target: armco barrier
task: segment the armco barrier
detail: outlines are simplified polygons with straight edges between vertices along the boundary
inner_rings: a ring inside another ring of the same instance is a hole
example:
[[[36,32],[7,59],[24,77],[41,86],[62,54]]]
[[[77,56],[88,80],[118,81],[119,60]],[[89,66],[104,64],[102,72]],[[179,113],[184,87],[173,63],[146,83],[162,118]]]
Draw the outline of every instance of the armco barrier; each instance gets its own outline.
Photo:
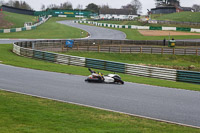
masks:
[[[108,61],[93,59],[86,58],[86,67],[91,68],[101,69],[110,71],[114,72],[125,73],[125,64],[123,63],[112,62]]]
[[[183,31],[196,32],[200,32],[200,29],[183,28],[181,27],[160,27],[146,26],[130,25],[120,25],[114,24],[116,25],[112,24],[109,24],[109,25],[115,25],[111,27],[116,28],[124,28],[139,29],[154,30],[166,30],[179,31]],[[108,23],[107,25],[106,23],[99,23],[95,22],[95,23],[91,21],[86,22],[92,24],[93,24],[97,26],[101,26],[108,27]],[[74,21],[74,23],[84,23],[81,21]]]
[[[200,84],[200,72],[185,71],[177,70],[177,81],[184,82],[195,83]]]
[[[95,59],[86,58],[82,57],[74,56],[59,54],[48,52],[26,48],[25,48],[18,46],[16,44],[31,47],[30,44],[25,45],[22,43],[17,43],[13,44],[13,52],[19,55],[44,60],[70,65],[86,67],[99,69],[128,74],[133,75],[143,76],[147,77],[156,78],[160,79],[177,81],[193,83],[200,84],[200,72],[186,71],[180,71],[180,70],[161,68],[138,65],[121,63]]]
[[[186,28],[178,27],[177,26],[176,31],[186,31],[190,32],[191,30],[191,28]]]
[[[176,81],[176,70],[174,69],[169,69],[163,68],[153,67],[138,65],[131,64],[127,64],[126,67],[126,73],[128,74],[141,76],[155,78],[164,79]]]
[[[156,27],[150,26],[149,30],[162,30],[162,27]]]

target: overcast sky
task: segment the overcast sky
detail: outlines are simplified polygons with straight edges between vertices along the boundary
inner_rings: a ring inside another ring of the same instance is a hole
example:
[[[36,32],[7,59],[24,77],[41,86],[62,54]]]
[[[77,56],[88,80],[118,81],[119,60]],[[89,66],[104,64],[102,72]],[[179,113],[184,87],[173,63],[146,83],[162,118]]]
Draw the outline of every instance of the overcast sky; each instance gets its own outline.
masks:
[[[76,8],[78,4],[84,5],[83,6],[83,8],[90,3],[94,3],[98,5],[107,5],[107,4],[112,8],[119,8],[123,5],[125,5],[131,2],[133,0],[22,0],[25,1],[35,10],[40,10],[42,4],[46,5],[46,6],[50,4],[59,4],[68,1],[72,3],[74,9],[75,8]],[[154,0],[140,0],[140,1],[142,4],[142,10],[143,14],[145,14],[147,13],[147,9],[150,9],[155,7],[155,3]],[[200,5],[200,0],[180,0],[181,4],[181,6],[191,7],[193,4],[197,4]],[[8,2],[8,0],[3,0],[6,2]]]

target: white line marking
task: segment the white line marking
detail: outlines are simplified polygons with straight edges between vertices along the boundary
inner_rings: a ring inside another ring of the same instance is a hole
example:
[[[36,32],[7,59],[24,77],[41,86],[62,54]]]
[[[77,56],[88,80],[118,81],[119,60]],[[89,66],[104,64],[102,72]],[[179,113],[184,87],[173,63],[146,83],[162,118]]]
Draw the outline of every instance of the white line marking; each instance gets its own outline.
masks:
[[[179,125],[182,126],[195,128],[200,129],[200,127],[186,124],[174,122],[165,120],[158,119],[150,117],[143,116],[134,114],[132,114],[124,112],[117,111],[109,109],[107,109],[99,107],[92,106],[78,103],[66,101],[57,99],[50,98],[36,95],[34,95],[26,93],[19,92],[10,90],[2,89],[0,89],[1,90],[8,92],[10,92],[20,94],[26,95],[38,98],[47,99],[56,101],[64,103],[70,103],[68,104],[78,105],[80,106],[93,108],[107,111],[112,112],[123,114],[125,114],[131,116],[142,118],[148,119],[156,121],[163,122],[171,124]]]

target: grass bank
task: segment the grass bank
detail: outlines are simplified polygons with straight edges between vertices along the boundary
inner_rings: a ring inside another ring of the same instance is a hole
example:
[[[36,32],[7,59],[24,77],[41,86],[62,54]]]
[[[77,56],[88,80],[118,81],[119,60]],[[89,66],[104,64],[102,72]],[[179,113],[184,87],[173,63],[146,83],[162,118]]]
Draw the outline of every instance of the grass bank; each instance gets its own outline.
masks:
[[[192,22],[196,23],[196,22],[200,23],[200,13],[198,12],[178,12],[180,13],[163,14],[155,14],[151,15],[151,19],[156,20],[163,20],[170,21],[187,22]],[[98,21],[96,22],[103,23],[115,24],[124,25],[132,25],[149,26],[158,26],[175,27],[181,27],[196,28],[200,28],[199,26],[194,25],[190,25],[182,24],[184,25],[176,24],[150,24],[145,22],[133,21],[117,21],[109,20],[106,20],[102,21]]]
[[[38,98],[8,92],[0,91],[0,121],[1,125],[0,125],[2,133],[9,133],[13,132],[18,133],[18,132],[23,133],[29,132],[34,133],[42,133],[46,132],[51,133],[59,133],[63,132],[72,133],[102,133],[106,132],[113,133],[128,133],[133,132],[137,133],[141,132],[146,133],[183,133],[200,133],[200,130],[192,128],[175,125],[136,117],[100,110],[64,103]]]
[[[71,55],[84,57],[91,58],[106,60],[118,62],[120,62],[132,64],[139,64],[153,66],[157,66],[161,67],[177,69],[186,70],[191,70],[200,71],[200,58],[199,56],[187,55],[169,55],[151,54],[135,54],[117,53],[107,53],[89,52],[71,51],[67,52],[64,52],[64,54],[68,54]],[[190,68],[191,65],[195,66],[195,68]]]
[[[66,20],[69,18],[56,18],[54,17],[50,19],[50,20],[38,27],[34,30],[20,32],[6,33],[0,33],[0,38],[10,38],[31,39],[64,39],[75,38],[79,38],[86,37],[88,33],[80,29],[75,28],[65,25],[57,23],[55,22],[57,21]],[[80,33],[83,32],[83,34]],[[69,19],[71,19],[70,17]]]
[[[86,76],[89,75],[87,68],[83,67],[72,66],[57,64],[44,61],[27,58],[19,56],[11,52],[12,48],[12,45],[6,44],[2,45],[0,45],[0,62],[1,60],[3,64],[11,65],[21,67],[29,68],[33,69],[49,71],[63,73],[73,74],[78,75],[82,75]],[[122,78],[125,81],[137,83],[153,85],[158,86],[168,87],[173,88],[177,88],[189,90],[193,90],[200,91],[200,86],[196,84],[192,84],[179,82],[175,82],[171,81],[163,80],[152,78],[141,77],[123,74],[120,74],[119,72],[119,74]],[[111,73],[107,71],[97,70],[95,71],[100,71],[105,74]]]
[[[29,15],[25,15],[14,13],[4,11],[0,12],[3,14],[3,19],[10,23],[12,23],[5,28],[15,28],[24,27],[24,23],[27,22],[37,22],[38,17]],[[0,24],[0,29],[2,29],[1,25]]]
[[[163,40],[164,38],[168,39],[170,37],[168,36],[145,36],[141,34],[138,30],[134,29],[117,28],[116,28],[111,28],[109,29],[118,30],[124,32],[126,35],[126,39],[133,40]],[[188,36],[182,35],[183,36],[179,35],[176,35],[172,36],[171,34],[170,38],[174,38],[176,40],[192,39],[199,39],[200,37],[200,35],[186,35]],[[87,24],[82,23],[82,24],[87,25],[93,26],[95,25]],[[102,27],[105,28],[110,28],[108,27]],[[170,34],[170,31],[169,32]]]
[[[200,12],[181,12],[177,13],[174,13],[163,15],[154,19],[159,20],[163,20],[172,21],[187,22],[192,22],[196,23],[196,22],[200,23],[200,19],[199,15],[200,17]]]

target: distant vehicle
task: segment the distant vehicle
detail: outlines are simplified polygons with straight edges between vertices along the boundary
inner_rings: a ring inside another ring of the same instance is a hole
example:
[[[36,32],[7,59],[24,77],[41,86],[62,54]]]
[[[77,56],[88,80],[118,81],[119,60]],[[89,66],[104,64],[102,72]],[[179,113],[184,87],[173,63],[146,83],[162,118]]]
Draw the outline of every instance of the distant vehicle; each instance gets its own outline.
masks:
[[[86,82],[101,83],[113,83],[120,84],[124,84],[124,81],[122,81],[120,76],[116,74],[112,74],[104,75],[102,73],[98,72],[96,72],[90,69],[90,68],[88,69],[91,73],[91,75],[89,75],[87,79],[85,79]]]

